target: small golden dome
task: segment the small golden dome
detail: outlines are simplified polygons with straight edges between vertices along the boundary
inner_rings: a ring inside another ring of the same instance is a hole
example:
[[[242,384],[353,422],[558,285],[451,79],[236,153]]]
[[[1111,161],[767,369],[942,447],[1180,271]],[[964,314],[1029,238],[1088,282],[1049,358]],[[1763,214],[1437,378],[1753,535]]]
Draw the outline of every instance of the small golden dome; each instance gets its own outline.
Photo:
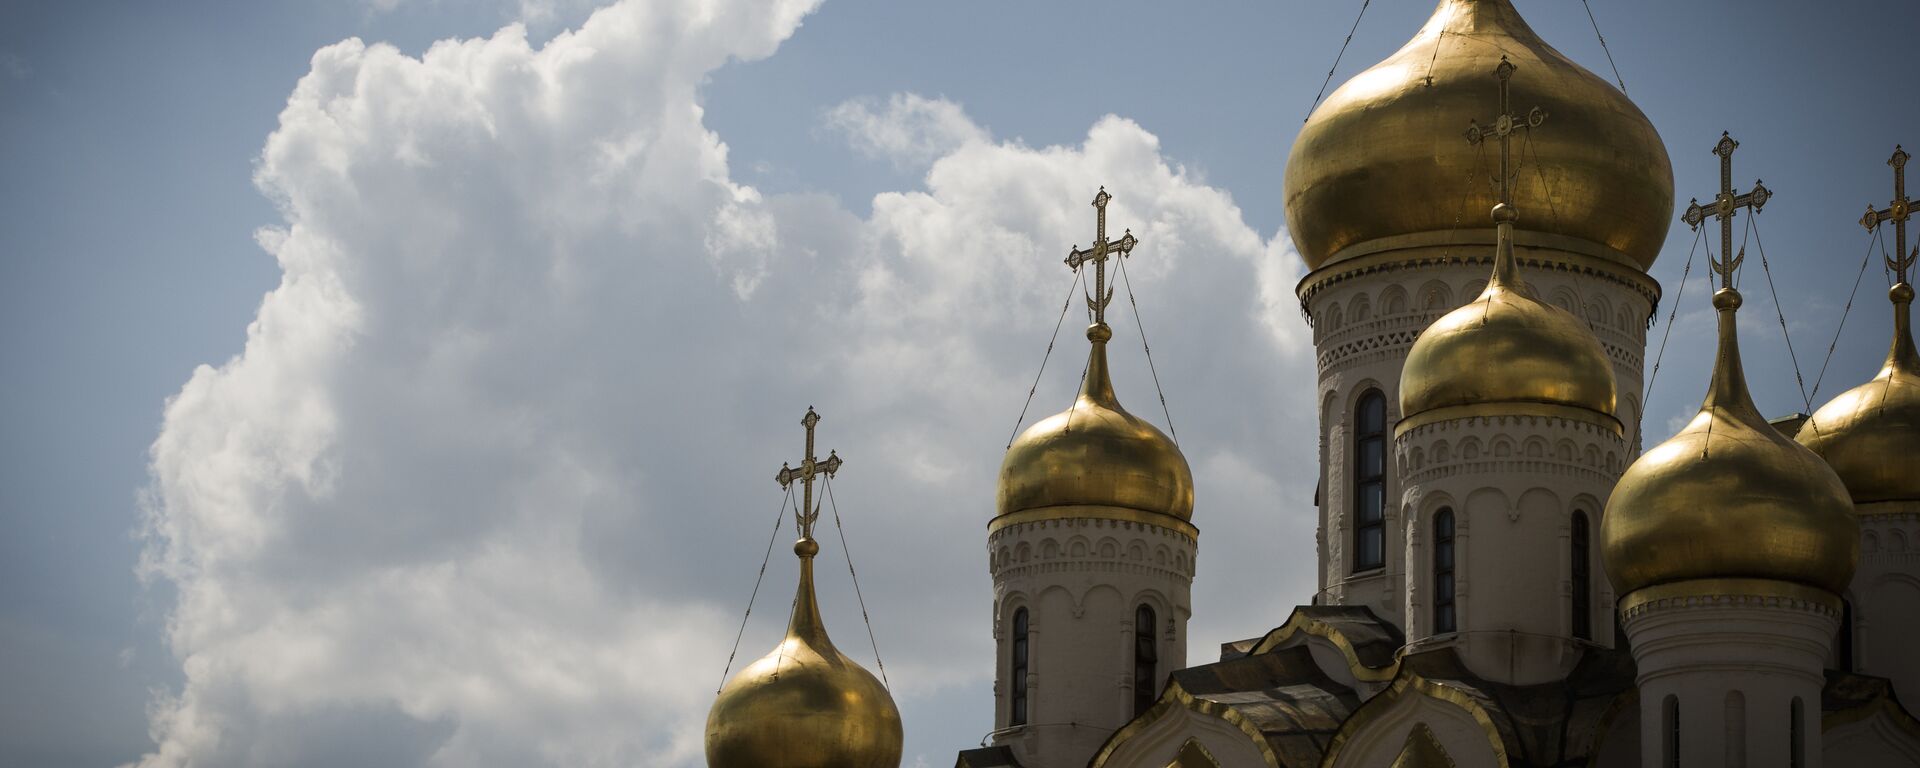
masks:
[[[1920,500],[1920,472],[1914,472],[1916,457],[1920,457],[1920,356],[1916,350],[1910,327],[1910,307],[1915,290],[1903,281],[1889,291],[1895,308],[1895,332],[1891,350],[1881,371],[1873,380],[1847,391],[1818,410],[1796,435],[1800,442],[1824,459],[1835,469],[1856,503]]]
[[[1411,348],[1403,368],[1399,392],[1403,422],[1421,414],[1455,406],[1530,403],[1577,408],[1604,417],[1604,422],[1617,430],[1616,387],[1612,366],[1594,335],[1584,323],[1566,311],[1529,296],[1514,259],[1511,236],[1515,213],[1504,203],[1493,208],[1498,235],[1493,275],[1480,297],[1448,313],[1424,330]]]
[[[803,538],[794,547],[801,560],[800,582],[787,635],[773,651],[748,666],[725,685],[711,709],[706,726],[706,751],[709,768],[897,768],[901,758],[904,731],[898,711],[886,688],[874,676],[837,650],[830,640],[819,615],[813,588],[812,559],[819,547],[811,538]]]
[[[1740,303],[1739,294],[1728,287],[1713,296],[1719,315],[1719,350],[1710,390],[1698,414],[1677,435],[1643,454],[1622,476],[1607,503],[1601,526],[1602,551],[1606,570],[1622,597],[1642,588],[1703,579],[1760,579],[1795,583],[1839,594],[1847,586],[1858,561],[1858,529],[1845,488],[1830,467],[1811,451],[1777,432],[1755,408],[1745,384],[1738,351],[1735,312]]]
[[[1288,227],[1309,269],[1319,268],[1348,246],[1391,236],[1455,231],[1460,211],[1485,210],[1497,201],[1483,181],[1497,163],[1462,137],[1471,120],[1485,125],[1494,119],[1488,76],[1504,54],[1520,71],[1511,84],[1512,104],[1521,113],[1536,107],[1552,116],[1552,130],[1531,132],[1516,151],[1527,168],[1515,175],[1512,201],[1526,210],[1549,212],[1528,230],[1572,237],[1611,248],[1644,269],[1653,265],[1672,219],[1674,186],[1668,154],[1650,121],[1622,92],[1541,41],[1507,0],[1442,0],[1424,28],[1395,54],[1343,84],[1310,117],[1292,147],[1284,179]]]
[[[1047,507],[1066,506],[1112,507],[1171,516],[1189,522],[1194,502],[1193,480],[1188,463],[1176,445],[1154,425],[1127,412],[1117,401],[1109,376],[1105,346],[1112,333],[1105,324],[1096,324],[1087,331],[1092,347],[1082,388],[1071,408],[1039,422],[1021,434],[1006,453],[1000,475],[997,506],[999,515]]]

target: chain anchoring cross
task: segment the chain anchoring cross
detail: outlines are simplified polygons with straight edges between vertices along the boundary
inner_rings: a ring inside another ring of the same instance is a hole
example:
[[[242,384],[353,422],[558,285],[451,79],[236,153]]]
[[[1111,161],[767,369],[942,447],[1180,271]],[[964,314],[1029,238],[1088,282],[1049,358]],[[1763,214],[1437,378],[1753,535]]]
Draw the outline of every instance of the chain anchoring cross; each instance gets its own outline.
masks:
[[[801,422],[805,429],[805,453],[800,465],[796,468],[784,463],[775,478],[784,490],[797,480],[803,485],[803,505],[796,509],[796,521],[802,539],[812,539],[814,523],[819,514],[813,503],[813,486],[816,476],[833,477],[843,462],[832,450],[824,460],[815,460],[815,428],[821,418],[810,405]]]
[[[1470,121],[1470,126],[1466,133],[1470,145],[1477,145],[1490,137],[1497,137],[1500,143],[1499,174],[1497,181],[1498,202],[1512,205],[1511,190],[1513,177],[1510,154],[1512,134],[1521,129],[1531,130],[1543,124],[1548,114],[1536,106],[1523,115],[1515,114],[1512,109],[1509,82],[1516,68],[1504,55],[1495,72],[1499,85],[1499,113],[1491,127],[1483,127],[1476,121]]]
[[[1876,229],[1881,223],[1890,221],[1894,224],[1896,247],[1892,255],[1886,259],[1887,267],[1896,274],[1896,282],[1903,283],[1909,282],[1909,271],[1920,257],[1920,245],[1910,252],[1907,247],[1907,223],[1916,201],[1907,198],[1905,187],[1905,166],[1910,157],[1899,145],[1887,163],[1894,169],[1894,197],[1887,209],[1877,209],[1870,204],[1860,223],[1870,232]]]
[[[1736,195],[1732,187],[1732,155],[1740,144],[1725,132],[1712,151],[1720,158],[1720,189],[1710,206],[1702,206],[1694,198],[1682,218],[1691,228],[1696,229],[1710,216],[1719,220],[1721,232],[1722,250],[1718,261],[1709,256],[1710,265],[1721,278],[1721,288],[1731,288],[1734,274],[1744,260],[1744,249],[1738,254],[1733,253],[1733,219],[1739,209],[1744,207],[1759,212],[1771,196],[1771,191],[1758,181],[1750,192]]]
[[[1091,292],[1087,294],[1087,306],[1095,325],[1105,326],[1104,312],[1113,297],[1113,288],[1107,284],[1105,272],[1106,263],[1109,257],[1126,258],[1138,242],[1128,229],[1119,240],[1108,241],[1106,227],[1106,207],[1112,196],[1101,187],[1091,204],[1096,208],[1096,237],[1092,246],[1082,250],[1076,245],[1065,259],[1065,264],[1076,272],[1086,263],[1094,264],[1094,279]]]

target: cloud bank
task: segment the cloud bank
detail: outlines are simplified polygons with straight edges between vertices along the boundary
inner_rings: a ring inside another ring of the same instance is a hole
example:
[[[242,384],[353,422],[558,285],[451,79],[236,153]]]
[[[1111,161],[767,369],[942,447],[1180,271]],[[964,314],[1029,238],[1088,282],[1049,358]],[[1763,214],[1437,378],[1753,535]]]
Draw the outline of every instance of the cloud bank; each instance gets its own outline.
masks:
[[[1099,119],[1079,145],[1035,147],[995,138],[949,101],[904,94],[828,107],[825,124],[872,157],[925,172],[920,188],[878,194],[864,219],[824,195],[766,195],[731,178],[724,141],[703,125],[699,88],[722,65],[771,57],[816,4],[629,0],[534,48],[519,24],[482,39],[443,40],[418,57],[351,39],[317,51],[262,151],[255,180],[283,217],[257,234],[283,271],[231,361],[198,369],[169,404],[152,452],[142,573],[178,593],[166,630],[187,682],[154,702],[150,765],[703,765],[701,727],[780,498],[771,473],[799,452],[799,413],[819,406],[823,443],[849,460],[835,491],[895,691],[908,715],[909,751],[936,763],[986,730],[990,648],[983,538],[999,457],[1072,278],[1060,257],[1091,238],[1091,192],[1104,184],[1118,196],[1109,215],[1143,240],[1128,270],[1177,428],[1198,477],[1202,552],[1194,647],[1262,631],[1311,590],[1312,374],[1290,289],[1301,268],[1285,242],[1250,230],[1230,196],[1168,158],[1151,132],[1119,116]],[[1124,289],[1115,305],[1117,384],[1124,402],[1163,423]],[[1074,307],[1027,422],[1066,405],[1084,357]],[[771,647],[793,573],[778,547],[741,658]],[[829,623],[851,653],[865,646],[849,583],[823,580]],[[978,710],[979,723],[914,722],[921,707]]]

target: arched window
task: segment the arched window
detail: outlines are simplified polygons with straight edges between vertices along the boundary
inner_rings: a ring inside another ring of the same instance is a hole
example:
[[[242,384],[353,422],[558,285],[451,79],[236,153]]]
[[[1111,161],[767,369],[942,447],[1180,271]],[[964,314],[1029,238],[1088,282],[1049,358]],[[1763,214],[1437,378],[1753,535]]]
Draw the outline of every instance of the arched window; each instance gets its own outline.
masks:
[[[1013,617],[1013,637],[1011,653],[1011,668],[1009,678],[1011,682],[1009,726],[1025,725],[1028,721],[1029,614],[1025,607],[1016,610]]]
[[[1804,728],[1804,706],[1801,698],[1796,697],[1791,701],[1790,745],[1789,764],[1791,768],[1803,768],[1806,764],[1806,750]]]
[[[1384,566],[1384,517],[1386,454],[1386,405],[1384,396],[1377,390],[1369,390],[1359,400],[1356,413],[1355,518],[1354,571],[1374,569]]]
[[[1441,508],[1434,517],[1433,528],[1433,631],[1437,634],[1457,631],[1455,607],[1455,520],[1453,511],[1449,508]]]
[[[1667,768],[1682,768],[1679,755],[1680,741],[1680,723],[1677,698],[1670,694],[1664,699],[1662,710],[1663,752],[1663,765]]]
[[[1576,510],[1573,514],[1570,541],[1572,596],[1571,604],[1572,634],[1576,639],[1592,640],[1591,588],[1589,534],[1588,518],[1583,511]]]
[[[1152,706],[1157,696],[1158,677],[1157,672],[1157,648],[1155,640],[1156,619],[1154,610],[1148,605],[1142,604],[1137,608],[1135,632],[1134,715],[1139,716]]]

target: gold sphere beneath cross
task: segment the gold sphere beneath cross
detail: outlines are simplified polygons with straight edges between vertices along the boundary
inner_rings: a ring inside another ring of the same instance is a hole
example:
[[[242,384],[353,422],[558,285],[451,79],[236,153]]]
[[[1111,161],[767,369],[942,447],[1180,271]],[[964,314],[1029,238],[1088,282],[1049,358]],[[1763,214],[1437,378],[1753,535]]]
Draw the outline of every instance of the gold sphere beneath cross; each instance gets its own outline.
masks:
[[[1916,351],[1910,327],[1910,306],[1915,293],[1908,283],[1898,283],[1888,292],[1894,303],[1896,323],[1893,345],[1882,369],[1875,378],[1842,394],[1818,409],[1796,435],[1797,440],[1827,461],[1838,474],[1856,503],[1920,500],[1920,473],[1914,470],[1920,455],[1920,355]]]
[[[1497,201],[1485,180],[1498,172],[1497,149],[1470,145],[1463,135],[1472,121],[1490,127],[1495,111],[1490,98],[1495,69],[1504,54],[1517,68],[1510,82],[1513,111],[1523,114],[1536,107],[1551,116],[1545,128],[1514,136],[1514,203],[1529,216],[1528,232],[1570,237],[1611,248],[1644,271],[1654,263],[1672,221],[1674,186],[1667,150],[1650,121],[1622,92],[1544,43],[1506,0],[1443,0],[1424,28],[1398,52],[1342,85],[1312,114],[1291,149],[1284,182],[1288,227],[1309,270],[1326,266],[1350,246],[1384,238],[1419,234],[1444,235],[1462,226],[1460,211],[1472,217]]]
[[[1738,292],[1724,288],[1714,297],[1719,313],[1719,351],[1710,392],[1695,418],[1674,437],[1644,453],[1620,478],[1607,503],[1601,526],[1601,547],[1607,573],[1623,598],[1648,587],[1687,588],[1689,584],[1710,587],[1714,580],[1751,579],[1798,584],[1838,595],[1846,589],[1858,561],[1859,533],[1847,492],[1839,477],[1813,452],[1780,434],[1755,408],[1743,379],[1735,331]]]
[[[1014,441],[1004,458],[1000,476],[997,507],[999,515],[1055,507],[1086,508],[1080,516],[1099,517],[1101,508],[1165,515],[1183,522],[1191,520],[1194,500],[1193,480],[1189,465],[1176,444],[1152,424],[1126,411],[1116,399],[1108,373],[1105,345],[1112,332],[1102,324],[1088,330],[1092,346],[1083,388],[1070,408],[1035,424]]]

